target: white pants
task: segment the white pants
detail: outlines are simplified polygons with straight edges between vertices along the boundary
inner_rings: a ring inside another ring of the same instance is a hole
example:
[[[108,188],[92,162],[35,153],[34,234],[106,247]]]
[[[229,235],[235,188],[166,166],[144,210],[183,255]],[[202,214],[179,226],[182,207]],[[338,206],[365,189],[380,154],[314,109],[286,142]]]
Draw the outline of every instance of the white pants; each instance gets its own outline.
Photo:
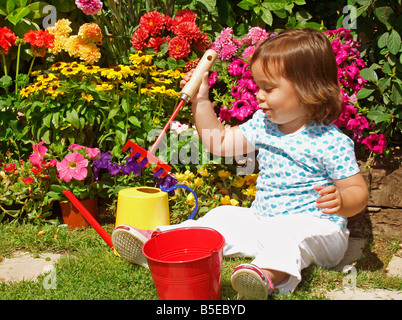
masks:
[[[275,286],[281,293],[288,293],[293,291],[301,280],[301,270],[313,264],[325,267],[333,267],[341,261],[347,249],[348,244],[349,230],[340,228],[335,222],[306,215],[280,215],[276,217],[259,217],[252,209],[248,208],[229,206],[219,206],[197,220],[188,220],[176,225],[158,227],[157,230],[162,231],[179,227],[200,226],[213,228],[222,234],[226,241],[223,252],[225,257],[249,257],[254,258],[253,263],[261,268],[281,271],[290,275],[288,280]]]

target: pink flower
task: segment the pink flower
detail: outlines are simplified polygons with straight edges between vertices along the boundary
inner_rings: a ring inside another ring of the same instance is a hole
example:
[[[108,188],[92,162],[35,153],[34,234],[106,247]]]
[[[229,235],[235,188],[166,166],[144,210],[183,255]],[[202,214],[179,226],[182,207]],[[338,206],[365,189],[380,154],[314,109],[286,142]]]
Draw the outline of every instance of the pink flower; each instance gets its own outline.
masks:
[[[238,48],[237,47],[235,44],[230,43],[230,44],[225,45],[218,54],[219,58],[222,60],[228,60],[233,57],[236,53]]]
[[[217,81],[218,76],[218,72],[216,71],[214,72],[212,72],[209,77],[209,88],[211,88]]]
[[[57,162],[56,167],[59,172],[60,179],[66,182],[70,182],[72,178],[79,180],[84,180],[88,173],[87,168],[88,164],[88,160],[83,157],[80,153],[74,151],[74,153],[67,155],[61,162]]]
[[[93,15],[97,13],[102,9],[103,3],[99,0],[75,0],[75,3],[79,9],[81,9],[85,14],[89,15]]]
[[[229,65],[228,70],[230,75],[235,76],[242,75],[246,70],[249,65],[249,63],[247,63],[241,59],[236,59]]]
[[[254,27],[252,28],[251,28],[246,36],[241,40],[241,44],[243,44],[245,43],[249,45],[255,45],[269,38],[269,34],[263,29],[259,27]]]
[[[257,47],[255,46],[250,46],[248,47],[244,50],[244,51],[242,55],[242,58],[248,61],[250,61],[252,56],[256,50]]]
[[[220,111],[219,116],[221,121],[226,121],[226,122],[230,121],[230,120],[232,117],[232,115],[229,109],[223,108],[221,108]]]
[[[383,134],[372,133],[362,141],[362,144],[366,145],[368,149],[377,154],[380,154],[384,152],[386,148],[386,139]]]
[[[78,151],[77,150],[85,149],[85,153],[93,160],[99,159],[100,155],[100,150],[97,148],[90,148],[77,144],[71,143],[68,148],[70,150]]]
[[[48,150],[48,148],[42,145],[46,142],[44,141],[42,141],[37,144],[32,146],[32,148],[34,151],[29,157],[30,162],[32,166],[39,168],[41,167],[43,157]]]

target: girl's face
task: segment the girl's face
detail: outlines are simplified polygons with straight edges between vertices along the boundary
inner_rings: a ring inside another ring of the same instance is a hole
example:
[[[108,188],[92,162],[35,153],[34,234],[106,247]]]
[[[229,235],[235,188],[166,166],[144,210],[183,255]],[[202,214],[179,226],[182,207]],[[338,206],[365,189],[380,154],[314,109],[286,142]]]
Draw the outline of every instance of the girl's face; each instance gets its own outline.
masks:
[[[305,109],[298,100],[298,98],[293,86],[288,80],[274,73],[272,78],[268,78],[264,71],[261,61],[257,60],[252,66],[252,71],[254,82],[258,85],[259,90],[256,96],[259,106],[268,117],[270,121],[277,124],[280,131],[284,133],[292,133],[300,129],[305,126],[310,122],[307,118],[307,113]]]

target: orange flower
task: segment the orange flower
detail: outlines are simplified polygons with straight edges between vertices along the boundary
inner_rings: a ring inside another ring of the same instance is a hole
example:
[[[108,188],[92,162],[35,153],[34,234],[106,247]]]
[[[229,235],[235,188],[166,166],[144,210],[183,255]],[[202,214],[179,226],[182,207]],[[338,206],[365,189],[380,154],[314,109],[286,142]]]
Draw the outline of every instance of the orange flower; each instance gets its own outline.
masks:
[[[102,33],[100,27],[95,23],[84,23],[79,29],[78,35],[86,41],[95,43],[99,45],[103,44],[102,43]]]

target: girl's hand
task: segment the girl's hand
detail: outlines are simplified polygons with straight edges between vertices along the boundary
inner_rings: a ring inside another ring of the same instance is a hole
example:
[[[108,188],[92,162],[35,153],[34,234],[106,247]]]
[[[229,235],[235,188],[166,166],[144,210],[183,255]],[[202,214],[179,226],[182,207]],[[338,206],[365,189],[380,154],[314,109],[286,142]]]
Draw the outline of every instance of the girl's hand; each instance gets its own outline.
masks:
[[[203,76],[201,84],[199,89],[196,94],[195,94],[191,100],[192,104],[193,103],[204,101],[209,101],[209,88],[208,77],[209,73],[205,72]],[[192,75],[194,71],[194,69],[188,72],[183,78],[180,82],[181,89],[182,88],[183,88],[191,78]]]
[[[316,200],[317,208],[321,208],[323,213],[328,214],[337,214],[341,210],[342,206],[342,197],[340,192],[336,186],[330,186],[326,187],[320,186],[315,186],[314,188],[321,197]]]

